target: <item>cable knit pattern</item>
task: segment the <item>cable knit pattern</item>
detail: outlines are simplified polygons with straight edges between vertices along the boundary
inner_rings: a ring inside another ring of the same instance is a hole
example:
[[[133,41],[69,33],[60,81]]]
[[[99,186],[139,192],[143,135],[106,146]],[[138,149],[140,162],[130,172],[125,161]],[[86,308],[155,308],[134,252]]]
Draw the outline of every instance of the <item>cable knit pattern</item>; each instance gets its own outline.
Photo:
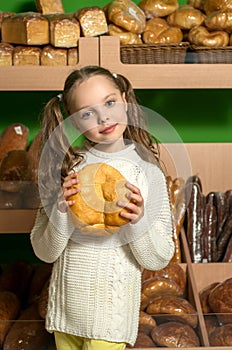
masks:
[[[59,213],[55,205],[49,216],[39,211],[31,235],[31,243],[37,257],[46,262],[54,263],[49,290],[49,300],[46,321],[46,328],[49,332],[58,331],[85,337],[116,342],[124,342],[134,345],[137,336],[140,304],[141,284],[141,266],[150,269],[160,269],[168,264],[174,252],[174,246],[172,238],[172,226],[168,196],[164,176],[157,166],[148,164],[141,159],[132,145],[120,152],[111,154],[99,152],[95,150],[88,152],[86,159],[86,163],[103,162],[112,162],[120,168],[121,159],[128,161],[128,167],[123,166],[123,171],[130,182],[134,183],[139,187],[146,198],[145,208],[146,212],[144,216],[138,223],[126,225],[126,232],[120,233],[128,236],[123,245],[123,239],[112,240],[111,244],[89,244],[80,244],[78,237],[79,232],[74,227],[67,213]],[[144,172],[150,183],[150,178],[154,180],[154,186],[150,194],[144,181]],[[150,201],[153,195],[155,200],[155,206]]]

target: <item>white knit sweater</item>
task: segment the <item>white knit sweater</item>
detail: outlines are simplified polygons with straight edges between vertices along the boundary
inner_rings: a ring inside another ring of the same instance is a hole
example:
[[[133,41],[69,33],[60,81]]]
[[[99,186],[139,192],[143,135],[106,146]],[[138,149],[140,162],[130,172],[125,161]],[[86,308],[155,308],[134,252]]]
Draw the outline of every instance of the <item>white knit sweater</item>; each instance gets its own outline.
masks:
[[[125,225],[118,238],[111,238],[93,243],[79,239],[81,235],[74,226],[68,213],[61,213],[54,207],[48,220],[47,215],[39,211],[31,235],[31,243],[37,257],[43,261],[50,263],[54,262],[49,291],[49,300],[46,321],[46,328],[49,332],[58,331],[89,338],[106,340],[113,342],[124,342],[134,345],[137,336],[140,304],[141,286],[141,266],[151,270],[161,269],[168,264],[174,252],[174,246],[172,238],[172,226],[169,202],[164,175],[158,167],[142,160],[134,149],[134,144],[117,153],[106,153],[91,149],[87,152],[85,163],[107,162],[117,167],[129,181],[139,187],[145,199],[145,215],[138,223]]]

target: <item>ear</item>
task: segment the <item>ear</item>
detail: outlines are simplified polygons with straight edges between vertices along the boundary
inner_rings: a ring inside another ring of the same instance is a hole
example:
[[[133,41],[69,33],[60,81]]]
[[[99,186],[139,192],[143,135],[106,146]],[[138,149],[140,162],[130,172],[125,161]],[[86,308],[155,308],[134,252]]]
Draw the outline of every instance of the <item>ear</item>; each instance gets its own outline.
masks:
[[[128,109],[127,102],[125,94],[125,92],[122,93],[122,98],[125,105],[125,111],[127,112]]]

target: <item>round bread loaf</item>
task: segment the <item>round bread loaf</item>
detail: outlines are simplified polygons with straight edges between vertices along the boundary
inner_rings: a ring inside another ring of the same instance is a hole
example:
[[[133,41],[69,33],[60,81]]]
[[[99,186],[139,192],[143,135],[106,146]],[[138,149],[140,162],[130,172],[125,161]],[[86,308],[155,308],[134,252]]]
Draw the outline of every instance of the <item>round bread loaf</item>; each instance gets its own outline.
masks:
[[[154,318],[150,315],[143,311],[140,311],[139,320],[139,332],[142,332],[148,335],[149,335],[154,327],[156,327],[156,322]]]
[[[196,347],[200,346],[200,342],[198,337],[196,333],[191,326],[177,322],[169,322],[162,324],[152,329],[151,336],[153,340],[158,346],[172,348],[183,348]]]
[[[218,318],[220,322],[225,323],[232,323],[232,278],[229,278],[224,281],[220,283],[209,293],[208,300],[211,310],[216,313]]]
[[[216,327],[216,329],[210,333],[209,337],[209,341],[211,346],[215,346],[219,347],[224,346],[231,347],[232,345],[232,324],[228,324],[224,325]]]
[[[121,226],[129,222],[129,220],[120,216],[120,212],[128,210],[117,205],[117,201],[129,202],[125,195],[130,191],[125,186],[127,181],[121,173],[113,167],[108,164],[102,163],[98,163],[85,166],[78,174],[78,178],[80,191],[75,195],[69,198],[76,202],[71,207],[71,212],[74,213],[74,221],[78,227],[84,232],[106,234],[117,232]]]

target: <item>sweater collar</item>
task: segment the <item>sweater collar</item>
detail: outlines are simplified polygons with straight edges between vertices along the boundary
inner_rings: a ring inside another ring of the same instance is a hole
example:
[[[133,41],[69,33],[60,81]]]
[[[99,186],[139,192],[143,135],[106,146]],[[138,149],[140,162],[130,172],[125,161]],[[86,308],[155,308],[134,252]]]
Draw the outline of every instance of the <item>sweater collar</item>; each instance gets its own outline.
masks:
[[[124,157],[129,153],[135,149],[135,145],[133,143],[126,146],[127,147],[122,150],[117,152],[111,152],[111,153],[100,151],[93,147],[89,146],[87,146],[89,152],[95,156],[102,158],[109,159],[117,157]]]

